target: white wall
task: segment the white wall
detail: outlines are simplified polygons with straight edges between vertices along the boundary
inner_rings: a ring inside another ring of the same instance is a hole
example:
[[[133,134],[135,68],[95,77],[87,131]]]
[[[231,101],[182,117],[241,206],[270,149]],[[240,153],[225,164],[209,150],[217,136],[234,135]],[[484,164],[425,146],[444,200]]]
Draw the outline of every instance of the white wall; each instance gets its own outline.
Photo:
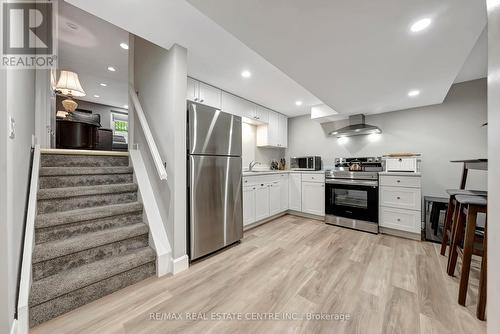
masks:
[[[497,0],[488,0],[488,112],[488,126],[489,130],[488,143],[488,184],[489,188],[488,229],[488,279],[487,324],[488,334],[496,334],[500,332],[500,226],[500,212],[497,207],[500,202],[500,86],[500,2]]]
[[[285,149],[281,148],[262,148],[256,146],[256,140],[257,126],[246,123],[242,123],[242,161],[243,169],[247,169],[250,162],[255,161],[259,162],[261,165],[256,166],[256,168],[269,168],[271,160],[278,160],[285,157]]]
[[[487,156],[487,127],[480,127],[487,120],[486,80],[481,79],[452,86],[443,104],[367,116],[366,122],[380,127],[384,133],[378,136],[362,136],[345,138],[341,140],[327,136],[327,133],[347,125],[347,121],[320,124],[305,116],[293,118],[289,121],[289,146],[286,156],[322,155],[324,166],[332,166],[336,157],[367,156],[378,156],[393,152],[415,152],[423,154],[423,195],[445,196],[445,189],[459,186],[462,165],[450,163],[450,160],[473,158],[483,158]],[[479,189],[486,189],[486,172],[471,172],[468,187]]]
[[[0,270],[0,332],[7,333],[13,321],[15,309],[17,286],[27,195],[29,180],[30,153],[32,142],[32,137],[35,131],[35,70],[0,70],[0,91],[1,115],[2,119],[1,124],[0,157],[1,161],[0,168],[0,247],[1,251]],[[15,117],[16,128],[15,139],[8,138],[7,128],[9,116]]]
[[[177,45],[167,50],[135,36],[133,53],[134,61],[134,69],[133,78],[135,88],[161,156],[166,163],[168,178],[166,182],[160,180],[154,165],[138,119],[134,115],[133,142],[138,145],[147,168],[149,177],[154,191],[162,218],[166,225],[169,241],[172,246],[174,259],[186,256],[186,103],[187,65],[187,50]]]

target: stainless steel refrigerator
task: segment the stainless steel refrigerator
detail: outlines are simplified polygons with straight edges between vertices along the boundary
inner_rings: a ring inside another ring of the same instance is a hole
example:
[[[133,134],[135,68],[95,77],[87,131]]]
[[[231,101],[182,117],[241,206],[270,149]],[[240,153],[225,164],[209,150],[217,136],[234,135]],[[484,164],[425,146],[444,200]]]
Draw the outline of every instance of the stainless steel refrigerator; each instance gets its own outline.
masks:
[[[211,107],[189,101],[187,105],[188,119],[188,186],[189,243],[190,259],[194,260],[216,251],[240,240],[243,235],[242,190],[242,155],[241,117],[226,113]]]

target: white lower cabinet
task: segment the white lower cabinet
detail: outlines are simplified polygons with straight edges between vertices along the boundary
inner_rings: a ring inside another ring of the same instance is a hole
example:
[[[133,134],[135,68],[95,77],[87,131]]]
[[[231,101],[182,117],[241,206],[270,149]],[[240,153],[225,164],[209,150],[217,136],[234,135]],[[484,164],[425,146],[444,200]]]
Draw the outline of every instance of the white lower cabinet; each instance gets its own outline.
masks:
[[[287,174],[280,174],[280,196],[281,212],[288,210],[289,206],[289,175]]]
[[[256,215],[255,217],[256,211],[256,186],[244,186],[243,189],[243,224],[244,226],[252,224],[256,221]]]
[[[320,216],[325,216],[325,186],[323,182],[302,182],[302,212]]]
[[[264,175],[247,176],[243,177],[243,225],[246,226],[259,222],[288,210],[292,210],[306,213],[318,216],[324,216],[324,198],[325,194],[324,181],[324,175],[320,173],[287,173],[280,173]]]
[[[300,173],[291,173],[289,176],[289,210],[302,211],[302,188],[301,184],[302,176]]]
[[[264,219],[270,216],[270,193],[269,189],[270,187],[266,184],[260,184],[256,186],[255,195],[255,217],[256,221]]]
[[[281,212],[281,202],[280,198],[281,194],[280,183],[279,181],[273,181],[269,186],[269,215],[271,216],[277,214]]]
[[[386,172],[380,174],[379,200],[380,198],[379,217],[379,225],[384,233],[395,233],[391,230],[410,233],[412,238],[419,238],[421,230],[421,181],[420,174],[412,173],[394,173],[392,176],[390,172]]]
[[[414,233],[420,233],[420,222],[421,216],[419,211],[407,210],[395,208],[385,207],[381,207],[380,214],[381,226],[393,229],[398,230]]]

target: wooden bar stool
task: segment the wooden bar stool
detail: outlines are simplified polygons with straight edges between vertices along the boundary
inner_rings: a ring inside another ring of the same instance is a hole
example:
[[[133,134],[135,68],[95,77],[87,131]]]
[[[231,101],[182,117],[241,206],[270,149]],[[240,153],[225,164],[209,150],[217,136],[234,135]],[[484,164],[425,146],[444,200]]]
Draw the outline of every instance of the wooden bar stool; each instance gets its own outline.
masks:
[[[463,195],[476,196],[474,195],[483,196],[488,196],[486,191],[475,190],[455,189],[448,189],[447,192],[449,196],[449,200],[446,214],[443,229],[443,236],[441,246],[440,254],[444,256],[446,254],[446,250],[448,243],[452,237],[452,233],[453,225],[456,220],[458,216],[458,209],[455,198],[458,195]]]
[[[462,259],[462,266],[460,278],[458,304],[465,306],[472,256],[473,255],[483,256],[481,268],[478,308],[477,313],[479,318],[484,318],[484,311],[486,303],[486,275],[487,267],[486,262],[485,233],[477,230],[477,219],[478,213],[487,213],[487,198],[482,196],[455,195],[455,206],[458,207],[458,213],[454,222],[453,235],[450,250],[448,265],[448,274],[453,277],[455,270],[458,256],[461,255]],[[463,240],[463,251],[460,247]]]

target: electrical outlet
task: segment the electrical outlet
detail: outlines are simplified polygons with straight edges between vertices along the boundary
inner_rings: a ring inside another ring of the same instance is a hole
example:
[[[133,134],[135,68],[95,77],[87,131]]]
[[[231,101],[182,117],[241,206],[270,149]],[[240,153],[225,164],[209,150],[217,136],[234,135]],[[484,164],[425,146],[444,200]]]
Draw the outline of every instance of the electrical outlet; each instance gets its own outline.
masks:
[[[14,139],[15,137],[15,121],[14,117],[11,116],[9,119],[9,138]]]

